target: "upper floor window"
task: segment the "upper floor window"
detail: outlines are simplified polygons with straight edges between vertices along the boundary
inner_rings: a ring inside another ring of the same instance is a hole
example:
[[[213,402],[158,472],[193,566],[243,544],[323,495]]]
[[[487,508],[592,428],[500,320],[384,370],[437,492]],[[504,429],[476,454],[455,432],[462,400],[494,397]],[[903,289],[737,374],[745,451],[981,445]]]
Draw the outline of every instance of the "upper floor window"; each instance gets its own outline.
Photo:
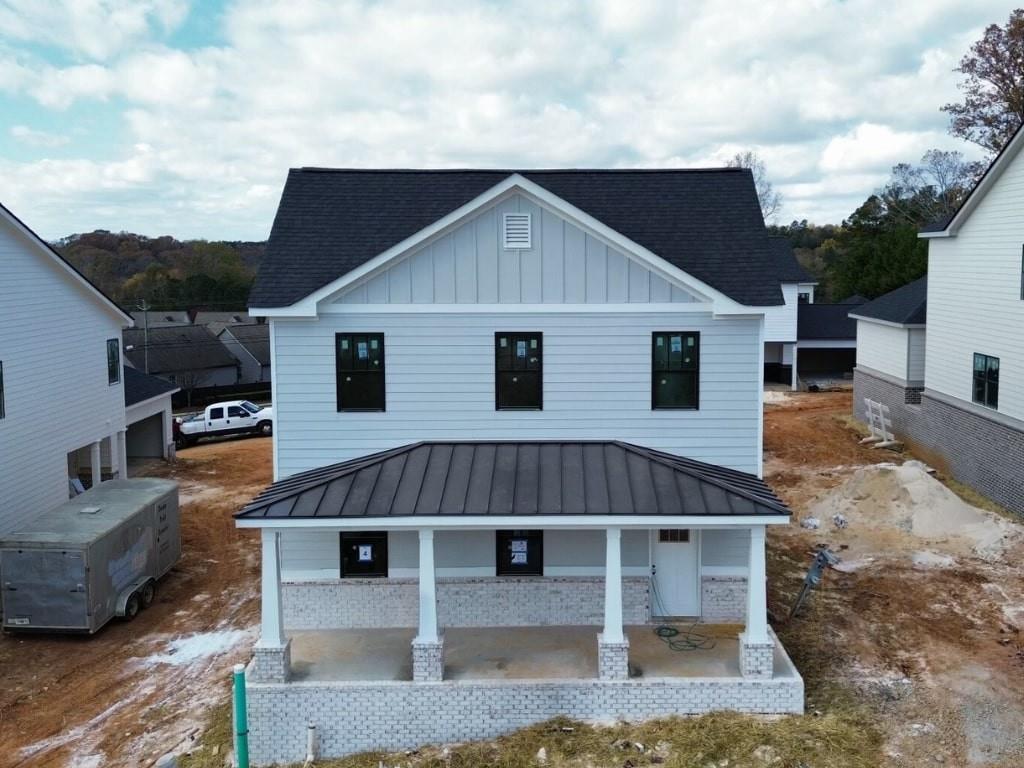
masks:
[[[496,378],[496,409],[542,409],[542,333],[506,333],[500,332],[495,334]]]
[[[699,400],[699,332],[654,332],[653,336],[652,369],[652,409],[697,409]]]
[[[385,411],[385,377],[384,334],[350,334],[338,333],[336,337],[337,393],[337,411]]]
[[[3,362],[0,360],[0,419],[5,418],[5,396],[3,372]]]
[[[974,354],[973,388],[972,398],[974,402],[994,409],[998,408],[999,358],[977,353]]]
[[[798,303],[803,304],[811,303],[810,302],[811,293],[802,291],[797,293],[798,299]]]
[[[119,384],[121,367],[120,360],[120,348],[118,339],[108,339],[106,343],[107,359],[108,385]]]

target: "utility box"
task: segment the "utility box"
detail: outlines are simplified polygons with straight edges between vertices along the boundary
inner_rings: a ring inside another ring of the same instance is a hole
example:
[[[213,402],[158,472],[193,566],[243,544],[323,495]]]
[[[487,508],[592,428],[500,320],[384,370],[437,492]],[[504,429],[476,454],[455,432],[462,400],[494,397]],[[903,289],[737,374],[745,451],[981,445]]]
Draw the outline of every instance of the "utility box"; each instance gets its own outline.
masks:
[[[11,631],[46,631],[94,633],[115,616],[131,618],[153,601],[157,581],[179,560],[181,552],[180,523],[177,482],[153,478],[135,478],[103,482],[54,509],[18,527],[0,540],[0,580],[4,630]]]

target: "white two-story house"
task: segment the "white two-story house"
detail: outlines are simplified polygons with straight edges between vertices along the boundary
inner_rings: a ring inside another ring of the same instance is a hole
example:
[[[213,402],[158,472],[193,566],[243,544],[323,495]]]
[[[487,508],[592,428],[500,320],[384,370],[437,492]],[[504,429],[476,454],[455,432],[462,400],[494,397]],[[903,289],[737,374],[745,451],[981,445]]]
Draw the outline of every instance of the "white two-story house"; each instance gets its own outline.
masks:
[[[765,353],[764,376],[765,382],[788,384],[795,391],[798,387],[798,313],[802,305],[813,304],[817,281],[798,261],[789,242],[784,237],[771,237],[770,241],[783,300],[782,304],[765,308]]]
[[[125,400],[121,353],[121,326],[131,325],[131,318],[91,284],[10,211],[0,205],[0,359],[0,534],[66,501],[76,487],[87,487],[122,473],[126,465]]]
[[[896,434],[922,450],[929,462],[1009,509],[1024,514],[1024,155],[1024,133],[1018,131],[951,219],[920,234],[929,241],[928,276],[859,308],[851,314],[858,322],[857,367],[855,375],[855,414],[863,418],[865,397],[889,405]]]
[[[250,315],[269,318],[274,411],[274,484],[236,516],[238,526],[262,531],[262,631],[249,672],[251,753],[258,763],[302,759],[308,722],[317,727],[323,755],[486,737],[560,714],[584,718],[637,718],[722,709],[772,713],[802,711],[802,681],[766,622],[765,528],[789,522],[789,511],[761,480],[765,314],[783,304],[775,250],[766,232],[749,171],[735,169],[624,171],[392,171],[303,169],[290,172],[250,304]],[[695,650],[679,654],[663,641],[674,633]]]

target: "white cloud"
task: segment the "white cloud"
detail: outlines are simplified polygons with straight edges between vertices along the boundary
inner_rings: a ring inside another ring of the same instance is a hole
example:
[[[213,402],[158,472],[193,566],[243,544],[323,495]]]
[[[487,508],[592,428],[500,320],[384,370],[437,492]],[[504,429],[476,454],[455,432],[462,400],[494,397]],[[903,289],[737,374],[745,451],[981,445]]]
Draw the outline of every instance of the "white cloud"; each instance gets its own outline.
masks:
[[[68,136],[33,129],[24,125],[15,125],[11,127],[9,132],[11,136],[20,142],[28,146],[46,148],[53,148],[65,145],[71,140]]]
[[[169,48],[158,33],[181,22],[179,2],[69,1],[70,12],[90,32],[70,33],[68,47],[85,62],[29,64],[22,54],[16,75],[0,75],[0,89],[28,95],[47,108],[118,109],[131,145],[105,148],[115,162],[85,158],[48,164],[0,160],[0,194],[39,213],[35,222],[50,235],[95,226],[213,236],[265,237],[287,167],[302,165],[383,166],[653,166],[719,164],[740,150],[756,147],[788,201],[781,217],[839,221],[882,182],[894,162],[916,160],[930,146],[961,146],[947,137],[940,105],[957,97],[952,67],[986,23],[1002,21],[1007,9],[992,2],[967,7],[957,0],[911,0],[897,6],[878,0],[841,4],[815,0],[686,4],[649,0],[627,5],[611,0],[589,4],[529,0],[515,5],[466,0],[426,5],[410,0],[329,2],[252,0],[231,3],[223,17],[223,44],[186,51]],[[57,3],[0,0],[0,30],[0,59],[20,40],[41,40],[41,19],[55,20]],[[91,39],[104,22],[114,24],[102,47]]]

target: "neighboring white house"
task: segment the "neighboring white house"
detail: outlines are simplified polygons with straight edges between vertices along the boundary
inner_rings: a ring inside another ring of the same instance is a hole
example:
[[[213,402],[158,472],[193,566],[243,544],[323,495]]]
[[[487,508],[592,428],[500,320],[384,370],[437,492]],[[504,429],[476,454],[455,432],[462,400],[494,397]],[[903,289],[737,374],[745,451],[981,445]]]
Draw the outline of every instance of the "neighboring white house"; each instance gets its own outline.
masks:
[[[790,384],[793,390],[798,388],[797,352],[798,342],[798,309],[805,304],[813,304],[817,282],[798,262],[789,241],[782,237],[771,237],[770,241],[774,252],[777,271],[785,304],[778,306],[767,307],[765,311],[765,356],[764,377],[766,382]]]
[[[120,339],[122,326],[130,324],[132,318],[93,286],[9,210],[0,205],[0,351],[0,533],[9,529],[68,500],[70,478],[88,486],[120,474],[125,464],[125,411]],[[40,312],[44,312],[48,321],[39,323]]]
[[[237,516],[239,527],[262,529],[262,631],[249,672],[251,750],[256,763],[297,761],[304,756],[306,725],[316,723],[323,755],[485,737],[559,714],[593,719],[642,717],[728,708],[754,712],[802,712],[802,681],[766,622],[765,526],[788,523],[789,512],[761,480],[765,313],[784,304],[773,246],[767,236],[750,173],[741,169],[630,171],[345,171],[303,169],[290,172],[250,303],[250,315],[269,318],[275,412],[273,485]],[[655,623],[683,616],[745,625],[741,635],[722,633],[702,651],[675,654],[654,633]]]
[[[148,375],[129,366],[123,366],[124,380],[126,433],[127,440],[126,451],[128,461],[155,458],[169,459],[173,450],[172,397],[180,388],[159,377]]]
[[[870,349],[858,350],[854,413],[862,417],[864,396],[889,404],[900,436],[926,449],[929,461],[1007,508],[1024,514],[1024,245],[1024,133],[1018,131],[950,220],[921,233],[928,241],[928,278],[871,303],[899,303],[899,291],[926,292],[927,328],[915,327],[925,322],[923,304],[919,323],[901,323],[900,332],[879,322],[879,315],[869,304],[856,312],[859,329],[864,329]],[[900,341],[907,341],[906,367]],[[920,354],[922,336],[924,340],[923,362]]]
[[[239,362],[240,366],[239,383],[269,383],[271,378],[270,341],[269,326],[265,323],[253,323],[244,325],[238,324],[224,327],[218,334],[218,338]]]

